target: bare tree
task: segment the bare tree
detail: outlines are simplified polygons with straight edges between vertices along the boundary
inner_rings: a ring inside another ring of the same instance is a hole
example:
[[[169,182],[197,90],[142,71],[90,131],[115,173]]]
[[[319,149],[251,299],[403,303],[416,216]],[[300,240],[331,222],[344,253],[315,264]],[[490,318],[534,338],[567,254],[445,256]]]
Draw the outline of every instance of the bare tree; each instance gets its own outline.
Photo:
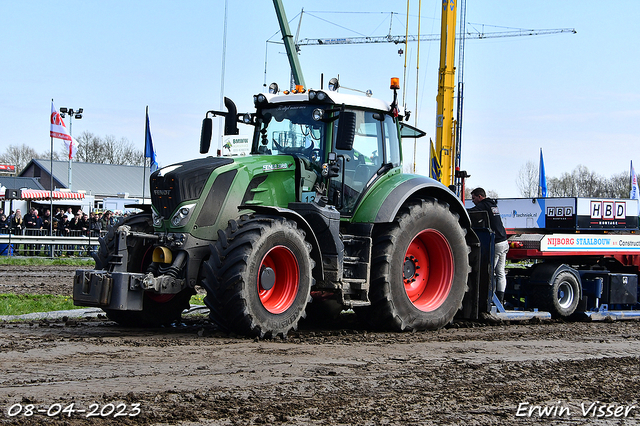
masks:
[[[89,132],[84,131],[77,139],[78,145],[77,160],[86,162],[110,164],[137,165],[144,165],[144,154],[142,150],[136,149],[134,145],[125,138],[118,140],[112,135],[107,135],[103,139]]]
[[[630,194],[630,174],[627,172],[621,172],[621,173],[614,175],[607,181],[608,193],[608,197],[615,198],[629,198]]]
[[[2,155],[0,155],[0,162],[16,166],[16,170],[18,173],[23,170],[26,166],[32,159],[40,157],[36,151],[32,148],[24,144],[20,145],[22,146],[14,145],[10,145]]]
[[[570,173],[565,172],[558,178],[553,177],[548,179],[548,196],[553,197],[586,197],[609,198],[625,198],[629,196],[629,176],[627,172],[622,172],[613,176],[608,179],[589,170],[586,166],[579,165]]]
[[[538,169],[535,163],[529,160],[524,164],[520,170],[516,180],[516,184],[521,196],[527,198],[536,197],[538,194],[538,183],[539,185]]]

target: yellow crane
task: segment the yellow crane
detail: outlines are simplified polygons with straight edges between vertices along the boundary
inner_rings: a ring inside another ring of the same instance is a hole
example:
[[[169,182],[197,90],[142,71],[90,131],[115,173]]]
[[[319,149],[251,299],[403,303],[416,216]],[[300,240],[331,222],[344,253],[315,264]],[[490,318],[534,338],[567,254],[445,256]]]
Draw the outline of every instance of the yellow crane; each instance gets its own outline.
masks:
[[[454,114],[454,103],[456,87],[455,77],[456,69],[454,62],[456,41],[456,22],[459,2],[461,6],[462,16],[460,33],[458,37],[460,41],[460,61],[463,62],[464,46],[465,39],[478,39],[557,34],[562,33],[576,33],[575,28],[545,29],[540,30],[530,29],[511,29],[507,31],[491,32],[467,32],[465,24],[466,7],[465,0],[442,0],[442,12],[441,33],[437,35],[392,35],[390,26],[388,35],[382,36],[315,38],[308,38],[292,41],[295,48],[291,51],[299,52],[301,46],[319,46],[374,43],[385,43],[406,44],[411,41],[440,41],[440,59],[439,63],[435,145],[431,143],[430,165],[429,176],[448,186],[456,185],[455,193],[464,198],[464,178],[468,176],[464,171],[458,170],[460,165],[462,105],[462,74],[460,73],[457,86],[458,97],[457,120]],[[276,8],[281,7],[281,0],[274,0]],[[299,18],[301,23],[304,11],[303,9]],[[286,31],[292,39],[287,26]]]
[[[432,176],[447,186],[453,185],[454,180],[455,137],[454,130],[454,118],[453,111],[455,92],[455,70],[454,61],[455,53],[456,19],[457,8],[456,0],[443,0],[440,55],[438,86],[436,117],[436,138],[435,153],[432,145],[432,152],[431,169],[437,173]]]

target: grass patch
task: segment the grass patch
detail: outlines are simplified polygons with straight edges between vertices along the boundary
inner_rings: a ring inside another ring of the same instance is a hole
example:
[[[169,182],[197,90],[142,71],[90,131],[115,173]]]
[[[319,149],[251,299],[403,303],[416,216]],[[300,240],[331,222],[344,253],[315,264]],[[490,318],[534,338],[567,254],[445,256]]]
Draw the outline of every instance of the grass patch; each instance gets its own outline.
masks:
[[[0,265],[16,265],[20,266],[43,265],[57,265],[80,266],[84,267],[89,266],[93,268],[96,262],[92,259],[82,258],[56,258],[34,257],[10,257],[0,256]]]
[[[18,294],[0,294],[0,316],[9,315],[20,315],[38,312],[46,312],[76,309],[82,309],[87,307],[74,306],[72,296],[52,295]],[[190,304],[197,305],[204,305],[204,295],[193,295],[190,300]]]
[[[37,312],[44,312],[75,309],[82,309],[73,304],[73,299],[69,296],[54,295],[14,294],[0,294],[0,315],[20,315]]]
[[[195,305],[204,305],[204,299],[205,295],[199,294],[195,295],[193,295],[190,300],[190,304]]]

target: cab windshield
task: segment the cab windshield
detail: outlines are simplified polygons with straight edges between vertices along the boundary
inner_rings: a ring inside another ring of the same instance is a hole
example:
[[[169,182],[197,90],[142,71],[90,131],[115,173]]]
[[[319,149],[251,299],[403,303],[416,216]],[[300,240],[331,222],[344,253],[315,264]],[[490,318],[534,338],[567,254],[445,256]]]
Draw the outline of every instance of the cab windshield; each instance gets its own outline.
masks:
[[[319,106],[309,105],[297,105],[280,105],[276,107],[263,109],[259,111],[256,129],[253,140],[252,154],[267,155],[296,155],[305,157],[312,162],[321,162],[324,157],[324,143],[326,131],[326,124],[321,121],[315,121],[312,117],[313,111]]]

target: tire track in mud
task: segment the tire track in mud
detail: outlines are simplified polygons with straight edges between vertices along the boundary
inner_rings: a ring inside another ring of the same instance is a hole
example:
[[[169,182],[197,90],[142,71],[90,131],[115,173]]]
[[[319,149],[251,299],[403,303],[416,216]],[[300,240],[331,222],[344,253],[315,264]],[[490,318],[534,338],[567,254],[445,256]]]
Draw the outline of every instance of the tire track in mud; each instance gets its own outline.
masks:
[[[304,327],[284,339],[260,340],[219,333],[204,317],[186,317],[180,326],[157,329],[125,329],[103,318],[88,320],[46,320],[0,324],[0,392],[3,424],[96,424],[78,415],[70,417],[7,417],[7,409],[14,404],[32,404],[42,407],[57,403],[87,408],[92,404],[140,404],[141,414],[131,418],[102,418],[99,424],[195,424],[224,425],[270,424],[275,425],[404,424],[518,424],[534,422],[568,424],[611,424],[612,420],[581,416],[581,405],[599,401],[639,406],[640,323],[636,321],[591,323],[569,322],[494,324],[459,322],[439,331],[412,333],[379,333],[361,329],[350,316],[323,329]],[[58,272],[6,270],[0,270],[0,286],[9,278],[31,284],[47,280],[52,285],[45,291],[70,292],[74,267],[55,268]],[[544,405],[562,404],[570,409],[571,417],[553,418],[517,418],[518,405],[524,403]],[[640,409],[635,408],[623,419],[617,419],[618,424],[640,424]]]

